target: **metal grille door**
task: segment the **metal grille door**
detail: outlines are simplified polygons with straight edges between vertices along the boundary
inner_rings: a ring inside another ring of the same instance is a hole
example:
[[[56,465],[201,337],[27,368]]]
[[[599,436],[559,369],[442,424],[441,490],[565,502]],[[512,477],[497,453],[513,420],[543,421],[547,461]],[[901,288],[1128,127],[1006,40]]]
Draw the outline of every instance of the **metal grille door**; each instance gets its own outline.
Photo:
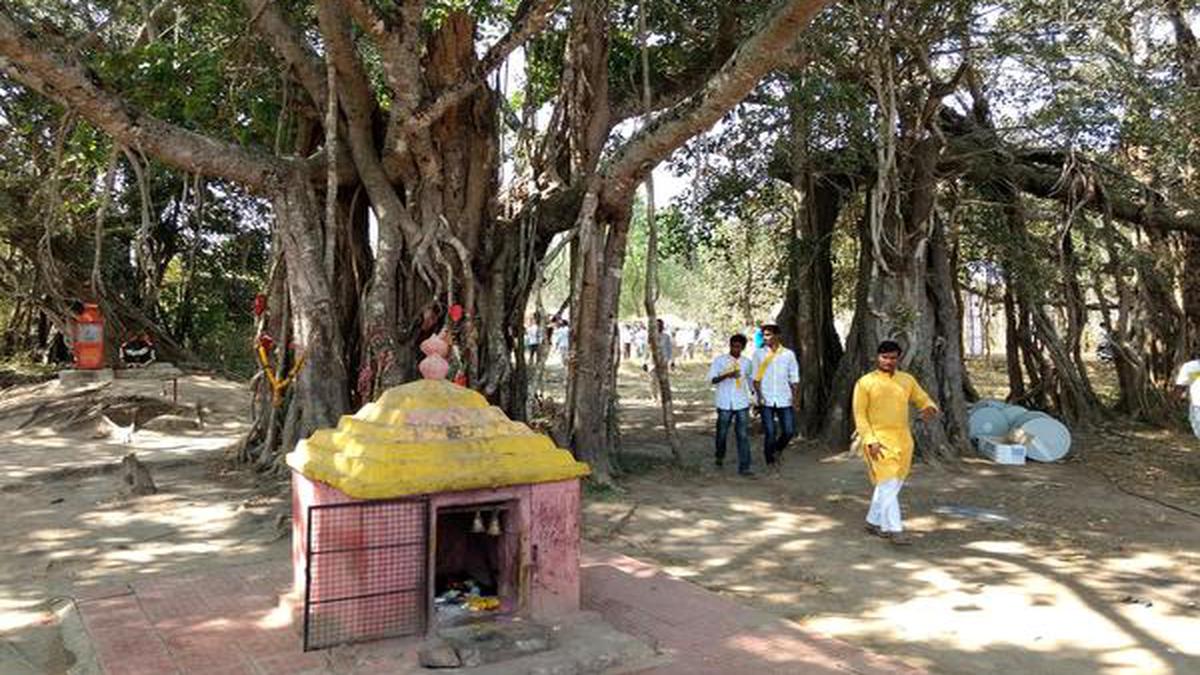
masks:
[[[425,629],[427,603],[428,505],[426,500],[387,500],[311,506],[307,512],[306,565],[306,585],[304,609],[304,651],[353,642],[416,634]]]

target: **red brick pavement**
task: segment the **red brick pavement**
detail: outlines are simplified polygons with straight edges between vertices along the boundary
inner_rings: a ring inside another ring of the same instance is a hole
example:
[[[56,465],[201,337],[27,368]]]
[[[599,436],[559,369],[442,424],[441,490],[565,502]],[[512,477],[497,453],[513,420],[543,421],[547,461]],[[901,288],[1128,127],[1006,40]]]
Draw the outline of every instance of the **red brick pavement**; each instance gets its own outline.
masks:
[[[613,627],[649,642],[673,658],[669,664],[644,671],[646,675],[791,674],[818,675],[856,673],[864,675],[919,674],[923,671],[810,631],[793,622],[745,606],[667,574],[652,565],[590,545],[585,545],[582,574],[584,607],[600,612]]]
[[[373,673],[412,672],[415,664],[415,640],[388,640],[356,647],[351,655],[328,652],[302,652],[299,632],[292,622],[292,609],[286,600],[291,579],[286,559],[277,564],[225,568],[184,577],[154,577],[120,586],[97,589],[77,598],[81,615],[102,669],[109,675],[171,674],[192,675],[301,675],[331,672]],[[671,657],[671,663],[645,671],[649,675],[698,675],[735,673],[888,674],[921,672],[841,642],[811,633],[794,623],[742,605],[668,575],[652,565],[585,544],[582,575],[584,609],[600,612],[615,628],[641,638]]]

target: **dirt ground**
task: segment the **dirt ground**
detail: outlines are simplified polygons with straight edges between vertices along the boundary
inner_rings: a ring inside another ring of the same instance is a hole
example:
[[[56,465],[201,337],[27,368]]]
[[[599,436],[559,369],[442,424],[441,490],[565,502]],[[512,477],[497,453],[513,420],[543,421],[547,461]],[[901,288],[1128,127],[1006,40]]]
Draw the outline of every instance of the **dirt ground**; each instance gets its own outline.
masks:
[[[118,380],[107,385],[65,390],[55,381],[0,390],[0,512],[5,514],[0,524],[0,674],[98,673],[96,663],[87,661],[88,649],[70,599],[99,595],[137,576],[202,569],[210,565],[246,563],[288,556],[288,523],[278,520],[286,505],[284,484],[256,481],[251,473],[230,471],[223,460],[226,448],[245,430],[249,400],[244,385],[206,376],[180,376],[175,404],[168,380]],[[120,459],[131,451],[148,467],[159,491],[153,495],[133,496],[122,479]],[[196,428],[195,405],[200,404],[203,427]],[[134,413],[139,419],[130,433]]]
[[[902,497],[908,524],[919,540],[911,549],[896,549],[860,530],[869,492],[860,460],[815,443],[793,443],[781,476],[749,481],[711,467],[711,403],[698,362],[676,372],[685,466],[671,467],[645,376],[630,366],[622,372],[624,462],[631,470],[619,490],[588,491],[585,536],[608,547],[661,565],[680,577],[829,634],[941,673],[1200,673],[1200,446],[1181,431],[1143,429],[1114,421],[1076,435],[1075,451],[1065,463],[1005,468],[972,458],[949,466],[918,465]],[[85,638],[69,611],[70,599],[95,595],[138,576],[287,558],[286,486],[229,468],[222,458],[245,427],[249,402],[243,385],[194,374],[180,379],[177,404],[158,381],[120,381],[94,391],[62,390],[55,382],[0,390],[0,537],[0,673],[95,673],[78,644]],[[119,459],[132,450],[150,469],[160,493],[136,498],[121,480]],[[193,428],[198,403],[204,427]]]
[[[818,443],[795,441],[787,452],[781,476],[747,480],[735,475],[730,461],[722,471],[713,468],[711,430],[714,420],[703,364],[690,364],[675,372],[684,467],[669,466],[657,405],[646,397],[650,389],[640,371],[628,367],[622,379],[624,462],[635,469],[618,490],[592,494],[586,505],[586,536],[634,557],[655,561],[678,576],[837,637],[939,673],[1200,673],[1200,442],[1181,431],[1142,429],[1113,421],[1076,433],[1072,455],[1063,463],[1003,467],[975,457],[947,466],[918,465],[901,495],[907,523],[917,544],[904,550],[863,533],[862,524],[871,493],[860,459]],[[754,437],[755,467],[761,470],[761,435]],[[987,391],[989,376],[981,372],[980,385]]]

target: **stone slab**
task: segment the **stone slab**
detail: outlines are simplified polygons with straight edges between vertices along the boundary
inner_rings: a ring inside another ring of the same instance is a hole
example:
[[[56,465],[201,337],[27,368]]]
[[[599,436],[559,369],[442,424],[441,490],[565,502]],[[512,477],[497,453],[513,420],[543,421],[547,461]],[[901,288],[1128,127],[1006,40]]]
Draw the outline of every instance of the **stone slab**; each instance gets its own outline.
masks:
[[[93,370],[83,370],[71,369],[59,371],[58,375],[60,383],[65,387],[72,388],[79,387],[102,382],[110,382],[114,380],[115,374],[113,369],[108,368]]]

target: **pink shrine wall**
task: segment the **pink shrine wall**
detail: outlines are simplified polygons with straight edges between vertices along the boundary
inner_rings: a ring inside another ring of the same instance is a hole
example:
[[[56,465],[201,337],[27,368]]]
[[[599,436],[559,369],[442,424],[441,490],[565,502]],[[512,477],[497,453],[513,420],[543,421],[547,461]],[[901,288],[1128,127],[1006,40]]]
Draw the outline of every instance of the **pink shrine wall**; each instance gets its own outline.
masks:
[[[549,619],[578,611],[580,601],[579,580],[581,482],[573,479],[558,482],[427,495],[430,538],[435,536],[438,509],[446,507],[503,502],[509,503],[509,527],[518,527],[516,576],[519,588],[518,607],[505,609],[535,619]],[[308,507],[359,501],[328,485],[292,472],[292,550],[294,590],[299,600],[304,598]],[[326,541],[341,547],[358,547],[372,545],[365,539],[380,536],[346,524],[337,532],[321,532]],[[428,589],[433,587],[434,565],[430,564],[435,545],[431,540],[421,553],[426,559],[422,562],[428,576]],[[380,569],[413,568],[413,560],[402,566],[397,560],[367,561],[370,567]],[[365,568],[360,572],[364,584],[389,583]],[[413,555],[414,549],[387,549],[388,556]],[[397,595],[396,602],[412,602],[411,598]]]

